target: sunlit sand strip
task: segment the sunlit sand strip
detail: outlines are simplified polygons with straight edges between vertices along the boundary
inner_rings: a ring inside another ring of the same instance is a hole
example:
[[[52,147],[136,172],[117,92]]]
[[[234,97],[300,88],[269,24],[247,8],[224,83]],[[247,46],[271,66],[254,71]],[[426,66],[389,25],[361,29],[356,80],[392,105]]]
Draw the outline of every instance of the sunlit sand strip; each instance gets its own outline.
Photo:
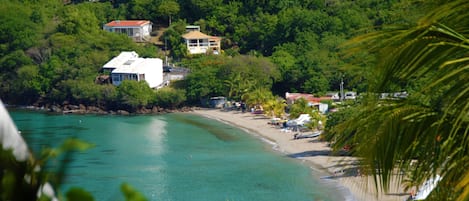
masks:
[[[280,129],[268,124],[269,118],[256,114],[244,113],[237,111],[224,111],[216,109],[201,109],[199,110],[193,110],[195,114],[218,120],[247,130],[251,133],[258,135],[274,146],[274,148],[291,157],[299,159],[299,161],[306,161],[311,164],[313,169],[320,171],[326,172],[324,179],[330,179],[336,181],[342,186],[347,188],[340,192],[350,192],[353,196],[344,195],[347,201],[355,200],[360,201],[402,201],[409,197],[407,193],[403,192],[401,187],[399,187],[395,181],[391,185],[393,188],[387,193],[375,190],[372,176],[359,176],[354,168],[357,163],[357,159],[352,157],[342,156],[333,156],[329,155],[331,150],[327,143],[318,141],[313,138],[308,138],[293,140],[294,132],[290,133],[282,132]]]

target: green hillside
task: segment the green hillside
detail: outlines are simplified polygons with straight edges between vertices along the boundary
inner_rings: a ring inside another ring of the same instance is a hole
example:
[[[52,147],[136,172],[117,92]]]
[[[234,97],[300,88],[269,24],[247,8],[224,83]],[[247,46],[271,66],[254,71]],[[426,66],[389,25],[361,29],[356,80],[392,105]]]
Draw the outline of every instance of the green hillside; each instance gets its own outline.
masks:
[[[179,94],[185,104],[192,104],[210,96],[228,96],[233,93],[227,84],[245,87],[241,91],[256,88],[266,88],[281,96],[286,92],[301,92],[322,95],[329,91],[338,91],[342,78],[346,90],[366,91],[366,82],[376,59],[368,52],[350,55],[341,51],[341,44],[354,36],[376,30],[387,24],[412,24],[429,5],[411,1],[384,1],[378,0],[356,1],[315,0],[309,1],[226,1],[219,0],[193,1],[131,0],[89,2],[85,1],[9,0],[2,3],[0,10],[0,97],[9,104],[45,105],[66,103],[92,105],[108,109],[131,108],[138,106],[159,105],[153,96],[141,101],[127,100],[122,89],[109,85],[99,85],[94,82],[102,65],[122,51],[134,50],[142,57],[164,57],[164,52],[152,44],[136,44],[125,36],[103,31],[101,26],[110,21],[120,19],[150,19],[156,28],[163,27],[166,31],[162,36],[167,39],[167,44],[173,62],[192,69],[193,74],[184,82],[173,85],[176,90],[169,93],[170,97]],[[216,57],[188,56],[181,40],[184,27],[189,24],[199,25],[204,33],[223,37],[222,46],[224,54]],[[406,82],[392,87],[397,89],[405,87]],[[240,92],[229,98],[240,98]],[[169,106],[174,107],[181,106],[179,102]],[[143,99],[137,94],[134,98]],[[359,59],[359,63],[350,62]]]

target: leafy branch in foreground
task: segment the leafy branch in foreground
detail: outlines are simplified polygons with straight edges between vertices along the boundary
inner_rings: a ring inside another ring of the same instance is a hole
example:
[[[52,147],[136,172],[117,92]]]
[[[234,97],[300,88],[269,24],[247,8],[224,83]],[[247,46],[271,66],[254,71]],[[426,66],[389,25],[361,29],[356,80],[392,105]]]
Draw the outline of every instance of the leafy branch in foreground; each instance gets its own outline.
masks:
[[[60,147],[56,148],[47,148],[42,150],[41,155],[37,160],[30,152],[27,146],[0,99],[0,141],[1,145],[0,154],[0,200],[56,200],[79,201],[93,201],[94,199],[90,193],[81,188],[77,187],[71,188],[66,194],[64,199],[60,193],[60,188],[66,173],[68,161],[73,157],[73,153],[77,151],[84,151],[93,147],[93,145],[78,139],[72,138],[66,139]],[[121,188],[121,190],[128,201],[143,201],[147,199],[144,196],[129,185],[124,183]],[[48,161],[60,157],[64,157],[58,168],[57,172],[49,172],[46,167]]]

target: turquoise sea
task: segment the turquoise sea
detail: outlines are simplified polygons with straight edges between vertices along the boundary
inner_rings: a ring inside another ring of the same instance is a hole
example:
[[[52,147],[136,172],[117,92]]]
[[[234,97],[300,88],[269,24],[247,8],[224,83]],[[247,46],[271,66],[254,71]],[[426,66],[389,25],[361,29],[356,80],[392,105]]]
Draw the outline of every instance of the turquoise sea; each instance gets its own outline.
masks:
[[[297,159],[291,158],[273,150],[272,145],[253,135],[230,125],[188,113],[183,113],[147,116],[77,115],[52,114],[18,110],[10,110],[10,114],[33,152],[38,153],[41,148],[59,146],[66,138],[75,137],[96,145],[95,147],[84,152],[73,153],[73,158],[68,164],[65,182],[61,189],[62,193],[75,186],[82,187],[93,194],[97,201],[123,200],[120,186],[124,181],[136,188],[150,200],[159,201],[306,201],[332,201],[347,200],[335,182],[319,179],[319,173]],[[60,162],[56,160],[49,164],[50,168],[58,166]]]

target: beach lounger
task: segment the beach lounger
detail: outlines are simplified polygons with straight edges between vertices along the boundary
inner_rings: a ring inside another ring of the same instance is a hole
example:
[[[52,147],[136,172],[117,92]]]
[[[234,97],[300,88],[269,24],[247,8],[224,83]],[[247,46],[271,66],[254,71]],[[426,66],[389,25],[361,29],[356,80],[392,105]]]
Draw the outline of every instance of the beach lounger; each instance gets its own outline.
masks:
[[[308,114],[302,114],[296,119],[290,120],[287,122],[287,126],[296,126],[301,125],[301,126],[310,121],[311,120],[311,116]]]

